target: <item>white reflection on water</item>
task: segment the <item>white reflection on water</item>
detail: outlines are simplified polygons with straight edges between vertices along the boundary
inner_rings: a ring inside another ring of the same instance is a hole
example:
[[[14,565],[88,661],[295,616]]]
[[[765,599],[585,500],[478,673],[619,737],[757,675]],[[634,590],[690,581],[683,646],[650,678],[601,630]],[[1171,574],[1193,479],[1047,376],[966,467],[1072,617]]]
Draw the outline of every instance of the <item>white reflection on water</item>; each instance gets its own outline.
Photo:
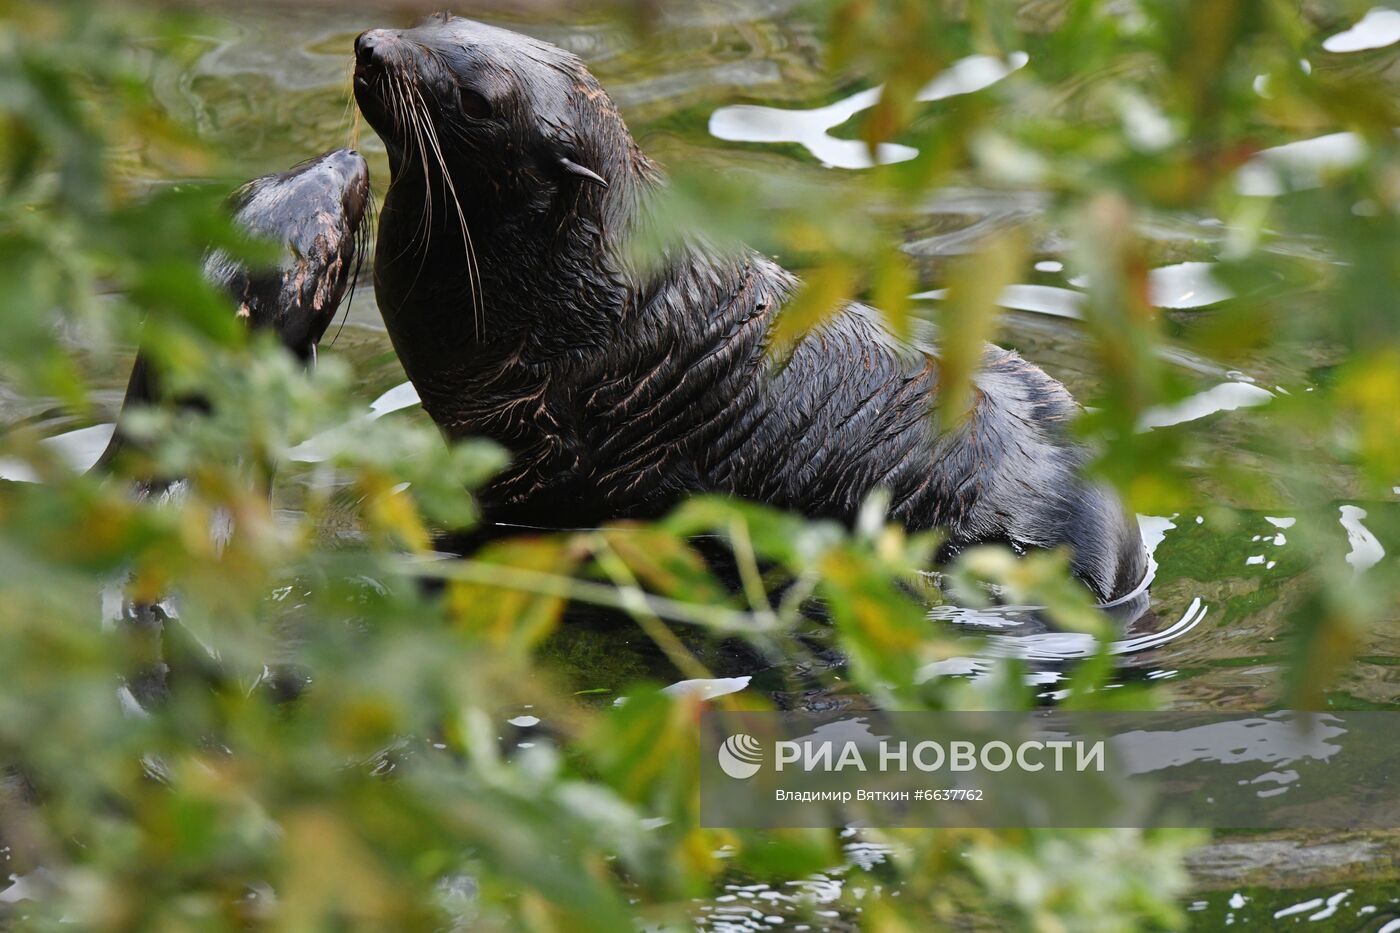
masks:
[[[1325,40],[1321,46],[1327,51],[1337,53],[1345,53],[1385,47],[1400,41],[1400,11],[1378,7],[1370,10],[1352,27]]]
[[[1233,293],[1212,274],[1216,264],[1211,262],[1183,262],[1154,268],[1149,271],[1149,302],[1156,307],[1171,309],[1189,309],[1209,306],[1233,297]],[[1085,288],[1088,284],[1088,276],[1076,275],[1069,278],[1069,283],[1077,288]]]
[[[1031,284],[1013,284],[1006,287],[998,298],[998,303],[1007,308],[1072,319],[1082,319],[1082,308],[1087,296],[1080,292],[1054,286]]]
[[[9,879],[12,883],[0,892],[0,904],[16,904],[25,900],[40,902],[46,900],[51,891],[58,886],[58,878],[46,868],[39,867],[26,874],[10,874]]]
[[[1233,293],[1215,278],[1211,271],[1216,264],[1207,262],[1185,262],[1151,269],[1149,273],[1149,299],[1155,307],[1178,310],[1205,307],[1233,297]],[[1040,284],[1018,283],[1007,286],[998,297],[997,303],[1005,308],[1076,320],[1084,318],[1083,308],[1088,296],[1084,291],[1075,290],[1087,286],[1087,278],[1075,275],[1069,281],[1076,289]],[[947,296],[947,289],[934,289],[910,295],[913,300],[944,300]],[[1037,269],[1046,264],[1037,262]]]
[[[915,97],[920,101],[929,102],[978,91],[995,84],[1007,75],[1028,63],[1029,57],[1025,52],[1017,51],[1010,53],[1005,62],[995,57],[986,55],[973,55],[953,63],[949,68],[929,82]]]
[[[1314,922],[1331,918],[1337,911],[1343,901],[1353,893],[1352,889],[1346,889],[1327,898],[1323,909],[1309,916],[1308,920]]]
[[[386,391],[373,401],[367,413],[346,423],[313,436],[287,452],[287,458],[295,462],[310,463],[322,462],[330,458],[335,450],[351,436],[358,425],[413,406],[421,402],[412,382],[404,382]]]
[[[1225,765],[1251,762],[1284,765],[1303,759],[1326,760],[1343,749],[1332,740],[1347,734],[1347,729],[1335,718],[1320,714],[1305,717],[1309,727],[1303,729],[1298,722],[1271,715],[1212,723],[1184,729],[1138,730],[1122,733],[1111,738],[1125,774],[1143,774],[1198,762],[1217,762]],[[1272,771],[1274,783],[1285,784],[1293,782],[1286,773]]]
[[[1006,287],[998,297],[997,303],[1002,307],[1076,320],[1083,318],[1082,307],[1087,297],[1084,293],[1060,287],[1035,284],[1013,284]],[[916,293],[909,297],[914,300],[944,300],[947,296],[947,289],[938,289]]]
[[[707,700],[722,696],[739,692],[748,687],[752,676],[745,676],[726,678],[691,679],[677,682],[662,689],[662,693],[676,697],[695,697],[702,700]]]
[[[78,473],[86,472],[94,466],[110,441],[115,429],[115,423],[104,423],[45,438],[40,442]],[[319,462],[326,459],[336,440],[361,421],[357,419],[348,424],[312,437],[288,452],[289,459],[299,462]],[[385,415],[414,406],[421,402],[411,382],[405,382],[388,390],[372,402],[364,420],[374,420]],[[15,458],[0,458],[0,479],[15,482],[37,482],[38,478],[28,463]]]
[[[1098,649],[1097,639],[1090,634],[1059,631],[1046,631],[1033,634],[990,634],[984,645],[984,654],[977,657],[955,657],[931,663],[920,669],[916,679],[921,683],[938,676],[968,676],[975,680],[991,672],[999,658],[1020,658],[1033,668],[1026,680],[1033,685],[1051,685],[1063,679],[1063,672],[1053,669],[1033,669],[1039,665],[1055,665],[1092,656]],[[1207,615],[1208,606],[1197,596],[1176,621],[1162,630],[1138,635],[1128,635],[1112,643],[1109,650],[1113,655],[1130,655],[1160,647],[1177,640],[1198,626]],[[940,605],[929,610],[929,618],[987,629],[1012,629],[1024,623],[1026,614],[1038,611],[1041,607],[1007,606],[980,608]],[[1139,588],[1105,607],[1132,601],[1150,587],[1158,568],[1155,553],[1169,531],[1177,527],[1171,518],[1140,515],[1138,519],[1148,563],[1147,571]]]
[[[1341,516],[1340,521],[1347,534],[1350,549],[1345,559],[1357,573],[1363,572],[1378,563],[1385,555],[1384,549],[1373,533],[1361,523],[1368,513],[1365,509],[1351,505],[1342,505],[1340,509]]]
[[[408,408],[420,403],[420,399],[414,385],[410,382],[405,381],[386,391],[370,404],[371,418],[376,418],[390,413]]]
[[[863,141],[842,139],[830,135],[830,130],[844,123],[854,115],[872,106],[878,101],[881,91],[877,86],[827,106],[811,110],[793,110],[753,105],[738,105],[721,108],[711,115],[709,130],[714,137],[731,141],[766,143],[798,143],[808,149],[824,166],[847,169],[864,169],[876,164],[889,164],[908,160],[917,156],[917,150],[907,146],[883,142],[877,147],[875,161],[871,160],[868,148]]]
[[[802,145],[825,166],[855,170],[910,160],[919,154],[915,148],[895,143],[880,143],[873,158],[864,141],[836,138],[830,131],[843,124],[856,114],[874,106],[880,100],[881,86],[876,86],[826,106],[807,110],[797,110],[755,105],[736,105],[719,108],[710,117],[709,132],[717,138],[737,142],[774,143],[796,143]],[[1029,57],[1023,52],[1013,52],[1004,62],[994,56],[976,55],[959,60],[927,84],[917,95],[917,100],[927,102],[974,92],[990,86],[1027,63]]]
[[[116,424],[105,423],[67,432],[45,439],[39,442],[66,463],[77,473],[85,472],[95,465],[110,441]],[[37,482],[38,478],[28,463],[14,458],[0,459],[0,479],[15,482]]]
[[[1353,132],[1339,132],[1290,143],[1261,151],[1240,168],[1236,175],[1236,188],[1242,195],[1267,197],[1280,195],[1289,191],[1320,187],[1328,174],[1335,173],[1355,166],[1364,160],[1367,150],[1365,142]]]
[[[1233,381],[1222,383],[1170,405],[1153,407],[1142,413],[1138,426],[1140,431],[1176,425],[1200,419],[1216,413],[1267,404],[1275,397],[1267,390],[1246,382]]]
[[[1203,262],[1184,262],[1152,269],[1149,274],[1150,301],[1154,306],[1171,309],[1182,309],[1203,307],[1214,304],[1232,297],[1232,293],[1212,275],[1215,263]]]

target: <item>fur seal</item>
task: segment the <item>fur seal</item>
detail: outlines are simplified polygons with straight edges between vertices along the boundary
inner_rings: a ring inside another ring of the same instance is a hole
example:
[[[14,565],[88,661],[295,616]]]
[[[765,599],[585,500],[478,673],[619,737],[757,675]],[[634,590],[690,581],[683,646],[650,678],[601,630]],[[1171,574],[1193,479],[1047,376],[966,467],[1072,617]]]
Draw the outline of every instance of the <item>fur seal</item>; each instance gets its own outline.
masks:
[[[282,247],[280,264],[267,269],[249,268],[216,249],[206,256],[203,271],[207,280],[229,294],[238,317],[254,330],[272,329],[287,349],[305,362],[314,361],[317,344],[335,316],[366,253],[369,228],[365,220],[371,203],[368,164],[357,151],[339,148],[303,162],[286,171],[252,179],[231,195],[227,205],[236,224],[251,236],[267,239]],[[122,412],[155,402],[162,394],[161,383],[146,354],[138,351],[122,406]],[[120,423],[98,465],[106,465],[131,442],[120,428]]]
[[[689,492],[728,493],[817,517],[851,520],[872,489],[889,490],[892,516],[911,528],[940,528],[948,535],[948,553],[976,543],[1000,542],[1018,549],[1069,547],[1074,571],[1100,599],[1112,600],[1138,587],[1146,566],[1140,535],[1114,495],[1078,475],[1087,455],[1066,434],[1077,407],[1063,386],[1013,353],[988,346],[975,381],[975,406],[961,425],[940,435],[928,416],[941,371],[934,350],[900,342],[884,328],[876,311],[855,302],[793,346],[783,367],[768,354],[773,321],[796,286],[796,277],[754,250],[717,248],[697,238],[672,247],[660,272],[630,268],[623,250],[664,176],[637,146],[609,96],[578,58],[552,45],[514,32],[443,14],[411,29],[365,31],[355,42],[355,94],[362,112],[386,144],[393,176],[381,212],[374,272],[377,299],[393,344],[426,409],[448,438],[487,435],[512,452],[513,464],[482,493],[482,509],[489,522],[560,527],[658,515]]]
[[[251,268],[216,250],[206,255],[203,272],[208,281],[227,292],[234,313],[253,329],[271,329],[291,353],[308,363],[314,360],[316,347],[349,290],[366,251],[370,194],[368,166],[360,153],[341,148],[304,162],[287,171],[256,178],[239,188],[227,202],[235,223],[250,235],[269,240],[283,247],[279,263],[268,268]],[[152,603],[129,598],[125,574],[108,585],[114,610],[105,622],[123,627],[132,637],[144,640],[150,663],[130,673],[120,694],[138,707],[150,709],[166,699],[173,670],[186,670],[213,677],[220,676],[203,648],[174,621],[174,600],[168,596]],[[121,412],[159,401],[166,391],[144,352],[138,352]],[[188,483],[176,476],[137,479],[132,492],[136,498],[180,502],[188,492]],[[280,696],[296,694],[302,684],[297,675],[278,666],[263,682]],[[135,443],[122,430],[119,424],[97,467],[103,470]],[[227,515],[220,515],[210,530],[220,548],[233,528]],[[178,403],[196,409],[207,405],[201,398],[180,398]]]

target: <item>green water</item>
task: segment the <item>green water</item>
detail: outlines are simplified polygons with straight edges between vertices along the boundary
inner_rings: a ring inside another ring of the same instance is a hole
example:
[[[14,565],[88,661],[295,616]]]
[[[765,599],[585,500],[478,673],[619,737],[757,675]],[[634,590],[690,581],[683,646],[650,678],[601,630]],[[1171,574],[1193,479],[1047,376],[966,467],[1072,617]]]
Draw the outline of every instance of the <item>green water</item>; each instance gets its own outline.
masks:
[[[574,50],[586,59],[620,104],[642,146],[664,164],[705,165],[726,172],[800,171],[836,188],[860,170],[826,167],[800,142],[755,143],[719,139],[709,131],[711,116],[720,108],[741,103],[802,110],[843,102],[865,87],[857,76],[836,83],[822,70],[823,33],[781,0],[717,4],[666,21],[648,45],[609,23],[506,23]],[[1161,534],[1150,610],[1123,634],[1121,680],[1159,682],[1177,707],[1253,710],[1277,705],[1287,648],[1282,638],[1306,565],[1288,544],[1290,505],[1266,494],[1224,512],[1210,474],[1195,476],[1196,507],[1148,522]],[[273,171],[335,146],[355,143],[367,156],[380,191],[389,177],[382,147],[367,127],[356,124],[349,98],[349,53],[354,35],[373,24],[348,11],[247,15],[227,20],[174,56],[153,56],[152,81],[163,106],[192,125],[212,147],[231,153],[244,176]],[[1195,929],[1250,924],[1323,929],[1378,929],[1399,914],[1399,835],[1271,836],[1220,839],[1192,861],[1201,886],[1189,913]],[[1094,389],[1090,354],[1076,322],[1055,312],[1075,291],[1052,236],[1040,243],[1039,266],[1016,304],[1037,309],[1007,311],[999,341],[1020,350],[1083,396]],[[966,247],[965,233],[1035,217],[1042,204],[1035,193],[960,188],[932,198],[908,233],[924,289],[937,289],[944,260]],[[640,636],[584,631],[556,646],[559,662],[581,689],[609,691],[661,667]],[[1400,609],[1366,635],[1359,657],[1329,697],[1335,708],[1400,708]],[[366,404],[404,380],[367,287],[359,289],[342,333],[321,352],[348,358],[358,375]],[[1391,561],[1400,545],[1400,505],[1351,499],[1341,476],[1330,522],[1336,548],[1360,565],[1377,558]],[[1173,359],[1204,391],[1224,383],[1306,392],[1316,360],[1260,358],[1235,371],[1182,351]],[[1214,259],[1222,233],[1205,218],[1164,217],[1148,230],[1162,265]],[[1048,694],[1079,642],[1044,632],[1018,641],[1014,627],[1003,633],[999,650],[1027,656]],[[1212,412],[1205,401],[1192,424],[1205,448],[1230,448],[1255,409]],[[128,361],[93,359],[93,372],[108,390],[100,398],[115,414]],[[5,416],[43,425],[54,435],[78,426],[55,408],[38,404]],[[1163,280],[1171,301],[1189,305],[1200,298],[1192,268]],[[154,180],[176,172],[144,152],[127,153],[132,172]],[[791,691],[791,671],[756,671],[748,690]],[[715,908],[714,928],[757,929],[764,922]],[[1251,462],[1264,491],[1280,464]],[[1200,308],[1166,312],[1184,329]],[[1306,256],[1308,243],[1275,245]],[[424,418],[415,407],[392,417]],[[842,698],[824,693],[819,702],[840,704]],[[850,137],[850,125],[830,131]]]

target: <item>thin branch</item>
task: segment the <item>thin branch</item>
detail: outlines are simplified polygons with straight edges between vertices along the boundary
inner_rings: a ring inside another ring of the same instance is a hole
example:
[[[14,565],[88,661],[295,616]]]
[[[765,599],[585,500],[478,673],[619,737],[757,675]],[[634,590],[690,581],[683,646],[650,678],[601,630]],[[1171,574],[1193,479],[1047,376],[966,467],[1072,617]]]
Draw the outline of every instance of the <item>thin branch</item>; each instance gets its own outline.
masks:
[[[409,575],[446,580],[453,580],[562,598],[630,613],[642,608],[660,618],[670,622],[700,626],[728,634],[771,634],[778,629],[750,613],[727,608],[684,602],[656,596],[636,590],[626,593],[614,586],[540,571],[480,561],[454,559],[428,563],[401,561],[397,569]]]

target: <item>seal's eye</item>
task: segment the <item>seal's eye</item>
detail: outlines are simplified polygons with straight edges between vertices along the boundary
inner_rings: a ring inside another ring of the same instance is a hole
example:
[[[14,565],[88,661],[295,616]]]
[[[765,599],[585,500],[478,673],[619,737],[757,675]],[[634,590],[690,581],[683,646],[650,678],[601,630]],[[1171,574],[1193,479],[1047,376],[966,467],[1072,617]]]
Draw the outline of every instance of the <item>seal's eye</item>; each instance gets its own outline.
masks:
[[[484,96],[468,88],[462,87],[459,92],[460,108],[465,116],[475,119],[488,119],[492,113],[491,105]]]

